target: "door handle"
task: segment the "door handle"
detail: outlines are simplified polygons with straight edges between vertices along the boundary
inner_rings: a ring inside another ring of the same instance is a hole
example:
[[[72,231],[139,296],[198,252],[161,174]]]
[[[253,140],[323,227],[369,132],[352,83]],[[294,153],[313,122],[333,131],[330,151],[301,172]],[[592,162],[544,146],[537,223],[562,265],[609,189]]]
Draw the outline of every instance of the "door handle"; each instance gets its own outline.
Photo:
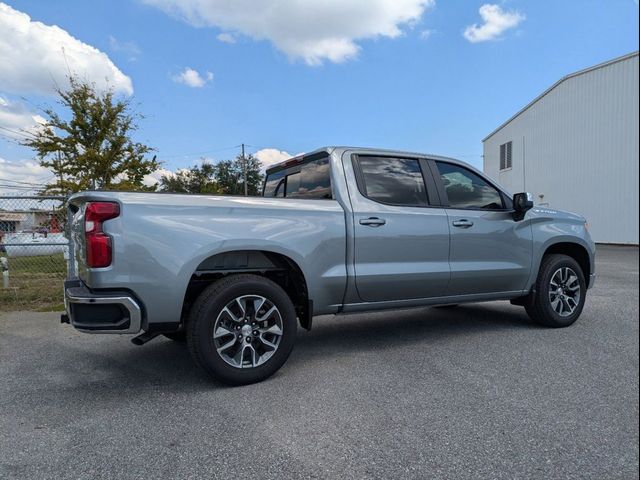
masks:
[[[469,228],[473,226],[474,224],[473,222],[466,219],[460,219],[462,220],[457,220],[452,222],[452,225],[456,227],[463,228]]]
[[[386,224],[386,220],[376,217],[370,217],[368,218],[360,219],[359,222],[362,225],[374,227],[378,227]]]

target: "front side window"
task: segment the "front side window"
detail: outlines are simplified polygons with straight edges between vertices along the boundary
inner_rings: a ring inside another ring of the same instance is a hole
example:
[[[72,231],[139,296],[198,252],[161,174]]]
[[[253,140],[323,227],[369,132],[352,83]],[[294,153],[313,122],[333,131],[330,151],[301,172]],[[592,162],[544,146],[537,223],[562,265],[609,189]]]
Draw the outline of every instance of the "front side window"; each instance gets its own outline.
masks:
[[[443,162],[436,162],[448,199],[451,208],[472,209],[488,209],[492,210],[504,208],[502,197],[497,189],[473,172],[461,166]]]
[[[385,204],[408,206],[424,206],[428,204],[425,185],[419,161],[415,159],[384,157],[363,156],[358,159],[364,182],[364,195],[371,199]]]

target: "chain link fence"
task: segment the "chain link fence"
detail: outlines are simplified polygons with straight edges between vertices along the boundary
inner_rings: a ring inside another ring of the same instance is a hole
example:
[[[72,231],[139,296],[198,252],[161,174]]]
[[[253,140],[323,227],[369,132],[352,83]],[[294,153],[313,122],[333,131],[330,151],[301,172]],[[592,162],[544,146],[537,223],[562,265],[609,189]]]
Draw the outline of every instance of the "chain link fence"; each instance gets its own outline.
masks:
[[[0,286],[0,311],[21,310],[34,310],[39,311],[58,310],[63,308],[62,283],[67,274],[67,267],[69,255],[69,246],[66,233],[67,221],[66,198],[57,196],[0,196],[0,271],[2,276]]]

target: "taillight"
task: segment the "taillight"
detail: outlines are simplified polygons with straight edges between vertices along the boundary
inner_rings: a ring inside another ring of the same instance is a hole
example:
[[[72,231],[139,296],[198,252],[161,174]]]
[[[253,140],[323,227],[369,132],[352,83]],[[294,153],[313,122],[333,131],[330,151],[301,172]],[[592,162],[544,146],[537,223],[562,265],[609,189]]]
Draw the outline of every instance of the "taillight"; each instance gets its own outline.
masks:
[[[86,204],[85,217],[86,262],[89,268],[101,268],[109,266],[112,262],[112,248],[111,237],[103,232],[103,223],[104,221],[118,217],[120,213],[119,204],[112,202],[90,202]]]

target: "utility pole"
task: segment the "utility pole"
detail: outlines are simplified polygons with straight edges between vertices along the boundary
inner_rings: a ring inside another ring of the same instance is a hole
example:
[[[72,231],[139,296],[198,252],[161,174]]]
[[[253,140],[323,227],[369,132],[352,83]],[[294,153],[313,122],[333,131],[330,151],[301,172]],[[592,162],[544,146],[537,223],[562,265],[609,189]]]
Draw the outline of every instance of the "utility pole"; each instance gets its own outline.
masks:
[[[59,186],[60,194],[65,195],[63,183],[62,162],[61,159],[60,151],[57,151],[57,167],[59,175]]]
[[[242,154],[243,175],[244,181],[244,196],[248,196],[248,192],[247,173],[247,161],[245,155],[245,144],[243,143],[241,144]]]

